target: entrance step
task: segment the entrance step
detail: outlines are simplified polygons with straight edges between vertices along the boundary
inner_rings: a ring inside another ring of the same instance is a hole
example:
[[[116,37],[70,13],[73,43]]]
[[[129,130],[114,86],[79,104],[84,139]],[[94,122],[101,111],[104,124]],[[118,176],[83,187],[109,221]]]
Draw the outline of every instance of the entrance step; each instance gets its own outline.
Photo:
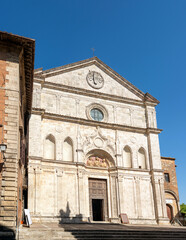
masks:
[[[21,228],[19,232],[19,240],[76,240],[74,239],[81,240],[122,240],[120,239],[129,240],[148,240],[146,239],[153,240],[186,240],[186,228],[182,227],[178,228],[168,227],[170,228],[155,227],[139,226],[135,228],[135,226],[125,226],[117,224],[113,225],[105,224],[104,225],[98,224],[72,224],[57,226],[48,226],[48,229],[46,223],[43,228],[38,226],[33,228]]]

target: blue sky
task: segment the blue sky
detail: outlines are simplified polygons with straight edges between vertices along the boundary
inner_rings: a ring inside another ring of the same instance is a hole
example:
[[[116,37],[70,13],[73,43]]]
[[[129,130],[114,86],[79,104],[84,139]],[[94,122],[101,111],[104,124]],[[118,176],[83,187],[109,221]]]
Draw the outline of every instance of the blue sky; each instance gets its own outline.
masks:
[[[43,67],[45,69],[51,68],[74,62],[92,57],[92,52],[91,48],[96,48],[95,55],[141,90],[149,93],[158,99],[161,103],[156,107],[157,113],[158,125],[163,131],[160,135],[160,147],[162,156],[172,157],[176,158],[178,184],[179,186],[180,202],[186,202],[186,173],[186,85],[186,0],[87,0],[72,0],[18,1],[8,1],[1,1],[0,30],[36,39],[35,68]]]

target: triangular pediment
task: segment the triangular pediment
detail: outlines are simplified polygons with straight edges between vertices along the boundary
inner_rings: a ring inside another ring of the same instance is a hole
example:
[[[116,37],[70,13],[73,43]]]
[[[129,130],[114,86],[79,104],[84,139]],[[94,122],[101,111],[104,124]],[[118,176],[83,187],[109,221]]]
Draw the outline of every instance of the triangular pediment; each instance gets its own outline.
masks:
[[[144,93],[137,88],[127,80],[112,69],[104,63],[97,57],[94,57],[89,59],[70,64],[55,68],[43,71],[42,69],[35,70],[35,79],[41,79],[45,82],[50,83],[66,86],[70,88],[75,88],[85,90],[86,92],[90,91],[90,92],[94,91],[99,93],[104,94],[125,98],[140,101],[148,101],[158,105],[158,100],[153,97],[149,94]],[[95,72],[103,78],[104,83],[101,87],[97,88],[90,85],[87,79],[87,74]]]

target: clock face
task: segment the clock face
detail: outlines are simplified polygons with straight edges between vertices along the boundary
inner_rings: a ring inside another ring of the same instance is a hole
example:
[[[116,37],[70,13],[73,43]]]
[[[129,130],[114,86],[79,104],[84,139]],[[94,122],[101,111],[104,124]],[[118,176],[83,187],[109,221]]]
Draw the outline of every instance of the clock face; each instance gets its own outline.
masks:
[[[90,86],[94,88],[99,89],[103,87],[104,81],[104,80],[100,73],[94,71],[90,71],[87,75],[87,81]]]

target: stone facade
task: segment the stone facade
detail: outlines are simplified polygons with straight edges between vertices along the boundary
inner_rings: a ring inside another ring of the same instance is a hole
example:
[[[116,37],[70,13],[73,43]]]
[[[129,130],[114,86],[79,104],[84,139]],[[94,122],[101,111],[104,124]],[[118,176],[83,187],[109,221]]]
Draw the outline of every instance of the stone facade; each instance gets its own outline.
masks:
[[[61,67],[44,71],[40,69],[35,70],[33,96],[33,107],[30,122],[29,133],[28,198],[28,205],[33,221],[39,221],[73,222],[98,220],[105,221],[118,222],[121,213],[126,213],[130,223],[138,224],[163,224],[168,222],[164,191],[164,179],[161,161],[158,134],[162,131],[157,128],[155,107],[159,102],[148,93],[144,94],[125,79],[115,72],[96,57],[90,59]],[[96,206],[101,215],[99,216],[93,211]],[[95,119],[98,114],[101,119]]]
[[[0,32],[0,139],[1,143],[6,144],[7,148],[5,153],[0,152],[0,226],[6,227],[10,227],[14,229],[19,225],[22,218],[23,204],[23,180],[25,173],[25,155],[27,148],[27,142],[28,116],[31,109],[31,101],[33,80],[34,52],[34,41],[30,39],[24,38],[16,35]]]
[[[175,158],[163,157],[161,157],[162,167],[163,171],[164,169],[165,183],[164,181],[165,194],[167,209],[171,213],[170,215],[170,219],[171,221],[173,217],[179,218],[180,210],[179,197],[177,181],[176,172]]]

